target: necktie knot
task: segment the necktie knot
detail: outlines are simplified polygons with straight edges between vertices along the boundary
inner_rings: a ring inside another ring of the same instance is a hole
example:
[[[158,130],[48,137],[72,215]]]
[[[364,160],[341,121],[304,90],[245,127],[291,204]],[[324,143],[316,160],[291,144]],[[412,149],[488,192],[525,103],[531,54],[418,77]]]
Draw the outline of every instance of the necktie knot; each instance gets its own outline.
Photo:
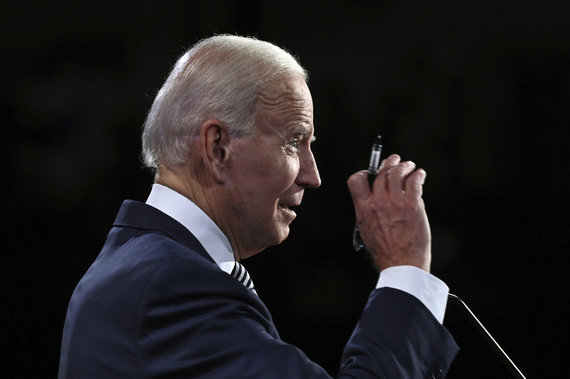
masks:
[[[233,268],[231,272],[231,276],[232,276],[241,283],[247,288],[256,294],[257,294],[250,276],[244,266],[237,261],[236,260]]]

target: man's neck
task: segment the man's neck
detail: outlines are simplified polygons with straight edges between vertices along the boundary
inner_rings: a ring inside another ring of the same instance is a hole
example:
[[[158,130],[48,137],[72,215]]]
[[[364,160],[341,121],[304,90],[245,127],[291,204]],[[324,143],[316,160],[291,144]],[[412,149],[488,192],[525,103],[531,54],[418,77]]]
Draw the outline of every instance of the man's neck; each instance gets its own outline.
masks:
[[[228,207],[219,199],[224,199],[221,193],[221,187],[208,180],[198,180],[197,175],[193,175],[192,168],[181,167],[173,169],[165,167],[160,167],[154,182],[170,188],[179,193],[190,200],[195,204],[220,228],[231,244],[235,259],[240,260],[242,256],[250,256],[243,253],[243,249],[239,245],[231,228],[230,222],[223,217],[223,209]]]

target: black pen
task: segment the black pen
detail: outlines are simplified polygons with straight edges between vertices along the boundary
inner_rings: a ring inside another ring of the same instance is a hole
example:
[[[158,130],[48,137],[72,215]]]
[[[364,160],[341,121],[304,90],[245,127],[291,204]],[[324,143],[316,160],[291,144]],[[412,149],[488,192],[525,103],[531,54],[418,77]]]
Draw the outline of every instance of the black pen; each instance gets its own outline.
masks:
[[[380,160],[382,149],[381,140],[381,136],[378,134],[376,139],[372,146],[368,169],[368,180],[371,187],[380,167]],[[357,223],[354,228],[353,237],[353,246],[356,251],[360,251],[364,245],[362,241],[358,227]]]

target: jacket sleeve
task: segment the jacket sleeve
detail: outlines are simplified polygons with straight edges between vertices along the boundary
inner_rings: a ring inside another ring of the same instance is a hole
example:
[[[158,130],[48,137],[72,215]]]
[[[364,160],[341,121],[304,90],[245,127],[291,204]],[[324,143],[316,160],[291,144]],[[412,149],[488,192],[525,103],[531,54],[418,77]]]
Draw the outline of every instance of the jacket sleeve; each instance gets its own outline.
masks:
[[[175,259],[161,265],[150,279],[140,305],[138,327],[141,377],[197,378],[331,378],[324,369],[312,361],[299,349],[280,340],[268,311],[258,298],[238,282],[212,265],[204,265],[192,260]],[[373,292],[365,310],[345,350],[339,376],[343,378],[421,378],[430,368],[447,368],[452,359],[454,342],[446,331],[423,305],[413,297],[397,290],[381,289]]]
[[[348,378],[441,378],[445,376],[459,348],[446,328],[438,322],[430,311],[415,297],[402,291],[385,287],[373,291],[358,323],[344,350],[339,377]]]

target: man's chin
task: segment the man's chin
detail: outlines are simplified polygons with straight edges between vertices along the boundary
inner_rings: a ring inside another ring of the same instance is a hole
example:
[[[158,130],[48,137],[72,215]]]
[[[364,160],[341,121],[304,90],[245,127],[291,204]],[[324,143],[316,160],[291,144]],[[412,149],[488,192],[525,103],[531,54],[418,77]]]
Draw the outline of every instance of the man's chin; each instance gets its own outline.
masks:
[[[278,230],[275,230],[272,236],[269,246],[273,246],[281,244],[285,239],[289,236],[290,230],[289,224],[282,224]]]
[[[258,239],[259,246],[251,251],[246,253],[242,252],[241,258],[244,259],[255,255],[261,252],[267,248],[271,246],[275,246],[280,244],[288,237],[290,230],[289,225],[285,225],[278,229],[279,230],[274,230],[267,234],[266,238],[262,241]]]
[[[281,243],[289,236],[290,230],[289,226],[287,225],[284,229],[283,231],[281,240],[278,242]]]

